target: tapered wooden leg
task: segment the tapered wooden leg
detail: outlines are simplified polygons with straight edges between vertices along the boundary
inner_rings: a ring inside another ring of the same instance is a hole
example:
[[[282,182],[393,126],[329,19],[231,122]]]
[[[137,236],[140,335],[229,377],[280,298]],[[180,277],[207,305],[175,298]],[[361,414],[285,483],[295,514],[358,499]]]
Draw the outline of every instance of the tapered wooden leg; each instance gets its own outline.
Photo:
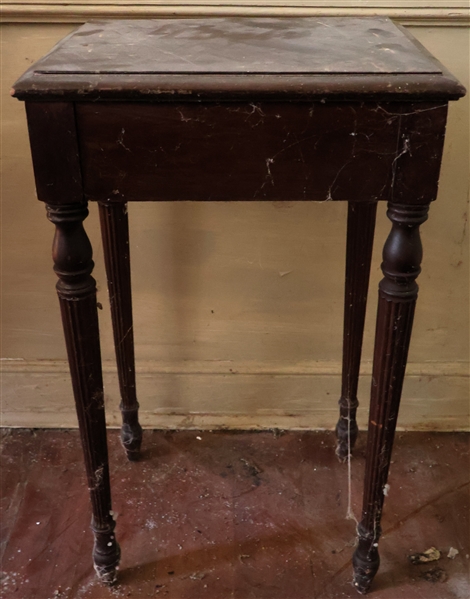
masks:
[[[142,429],[138,420],[138,404],[136,394],[132,304],[130,265],[129,234],[127,210],[127,204],[99,204],[99,209],[110,302],[121,399],[120,407],[123,421],[121,432],[121,440],[129,460],[138,460],[142,439]]]
[[[381,534],[381,519],[392,449],[406,365],[418,288],[416,279],[419,274],[422,255],[419,227],[427,218],[428,206],[408,206],[390,203],[387,214],[392,222],[392,229],[384,247],[382,269],[384,276],[379,286],[379,299],[372,380],[362,518],[358,528],[358,545],[353,557],[354,583],[358,591],[363,594],[367,592],[379,566],[378,542]]]
[[[112,584],[116,579],[116,571],[120,557],[120,550],[114,535],[115,523],[112,516],[104,405],[95,281],[91,275],[93,267],[92,249],[82,223],[88,214],[86,204],[76,204],[58,207],[48,206],[48,217],[56,226],[53,248],[54,269],[59,278],[57,286],[73,387],[92,507],[92,528],[95,538],[93,553],[94,565],[99,578],[106,584]]]
[[[340,416],[336,427],[337,445],[336,453],[341,460],[345,460],[354,446],[357,437],[358,429],[356,421],[356,412],[358,405],[357,392],[367,300],[376,215],[377,203],[353,203],[349,202],[348,210],[345,291],[343,348],[342,383],[341,397],[339,401],[340,411]]]

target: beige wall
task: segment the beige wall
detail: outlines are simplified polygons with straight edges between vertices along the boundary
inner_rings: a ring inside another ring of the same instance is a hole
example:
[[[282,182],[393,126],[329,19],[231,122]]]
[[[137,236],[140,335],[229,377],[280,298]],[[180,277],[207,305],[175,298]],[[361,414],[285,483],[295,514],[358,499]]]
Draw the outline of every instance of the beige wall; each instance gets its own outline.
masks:
[[[340,386],[345,220],[345,204],[251,203],[231,204],[133,204],[130,208],[136,351],[138,366],[138,388],[144,424],[149,426],[334,427]],[[2,255],[3,266],[2,379],[2,424],[17,426],[76,426],[50,258],[53,226],[46,221],[44,208],[35,198],[23,104],[9,97],[9,86],[33,62],[72,29],[74,25],[13,23],[2,25]],[[425,254],[418,308],[399,427],[448,430],[468,428],[469,262],[467,218],[468,211],[469,111],[467,98],[451,105],[439,198],[422,230]],[[94,246],[99,298],[104,308],[100,315],[109,423],[117,424],[119,402],[113,358],[112,335],[96,209],[93,204],[86,225]],[[468,87],[469,31],[466,27],[411,27],[411,31]],[[380,204],[364,350],[364,371],[360,391],[360,425],[366,426],[370,366],[381,247],[390,227]]]

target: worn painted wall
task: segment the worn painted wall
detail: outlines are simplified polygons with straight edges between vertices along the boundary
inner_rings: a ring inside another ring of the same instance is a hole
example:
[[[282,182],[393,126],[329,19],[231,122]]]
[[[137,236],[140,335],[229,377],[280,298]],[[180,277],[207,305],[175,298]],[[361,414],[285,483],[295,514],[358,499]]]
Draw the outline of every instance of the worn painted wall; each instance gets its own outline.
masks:
[[[136,351],[138,366],[138,390],[145,426],[334,427],[340,386],[345,220],[347,206],[340,204],[249,203],[135,204],[130,207]],[[76,426],[50,258],[53,226],[46,221],[44,207],[35,197],[23,104],[9,97],[9,86],[28,66],[75,26],[68,24],[11,24],[2,25],[2,262],[2,414],[3,426]],[[440,193],[422,232],[425,253],[418,309],[399,426],[408,428],[459,429],[468,427],[469,261],[467,225],[468,204],[469,110],[467,98],[451,105]],[[114,369],[112,338],[96,206],[92,206],[86,225],[94,247],[99,296],[108,417],[111,424],[118,423],[118,393]],[[469,30],[463,27],[418,27],[411,31],[468,87]],[[380,205],[364,351],[364,373],[360,389],[360,424],[365,427],[381,247],[389,229],[384,205]]]

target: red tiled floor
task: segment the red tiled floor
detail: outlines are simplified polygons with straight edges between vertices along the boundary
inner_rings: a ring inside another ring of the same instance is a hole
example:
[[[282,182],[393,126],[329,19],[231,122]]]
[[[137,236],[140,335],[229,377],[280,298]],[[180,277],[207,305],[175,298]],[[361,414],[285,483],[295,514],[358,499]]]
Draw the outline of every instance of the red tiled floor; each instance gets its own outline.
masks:
[[[324,432],[254,433],[145,431],[143,461],[127,463],[115,430],[109,436],[114,510],[122,556],[119,584],[110,589],[97,584],[91,564],[92,535],[89,530],[90,513],[77,431],[5,431],[2,444],[2,596],[6,599],[91,599],[161,597],[169,599],[224,598],[243,599],[337,599],[360,597],[352,587],[350,559],[355,539],[355,523],[345,519],[347,503],[347,467],[334,456],[334,435]],[[382,563],[370,596],[376,599],[470,599],[469,479],[469,434],[405,433],[397,436],[383,522],[384,533],[380,546]],[[360,516],[365,436],[361,434],[353,464],[352,493],[354,513]],[[417,566],[411,565],[406,556],[433,546],[443,552],[439,562]],[[445,582],[428,582],[423,575],[436,566],[445,571]],[[460,552],[453,560],[446,557],[451,545]]]

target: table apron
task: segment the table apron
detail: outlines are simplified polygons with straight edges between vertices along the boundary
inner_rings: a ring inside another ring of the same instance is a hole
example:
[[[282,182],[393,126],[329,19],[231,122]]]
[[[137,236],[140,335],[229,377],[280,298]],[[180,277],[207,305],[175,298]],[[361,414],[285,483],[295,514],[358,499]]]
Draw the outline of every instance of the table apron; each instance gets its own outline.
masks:
[[[400,103],[242,102],[205,103],[79,102],[74,105],[84,194],[86,199],[104,202],[196,200],[229,201],[265,200],[270,201],[326,200],[369,201],[385,200],[401,203],[425,204],[436,198],[448,104],[415,102]]]

